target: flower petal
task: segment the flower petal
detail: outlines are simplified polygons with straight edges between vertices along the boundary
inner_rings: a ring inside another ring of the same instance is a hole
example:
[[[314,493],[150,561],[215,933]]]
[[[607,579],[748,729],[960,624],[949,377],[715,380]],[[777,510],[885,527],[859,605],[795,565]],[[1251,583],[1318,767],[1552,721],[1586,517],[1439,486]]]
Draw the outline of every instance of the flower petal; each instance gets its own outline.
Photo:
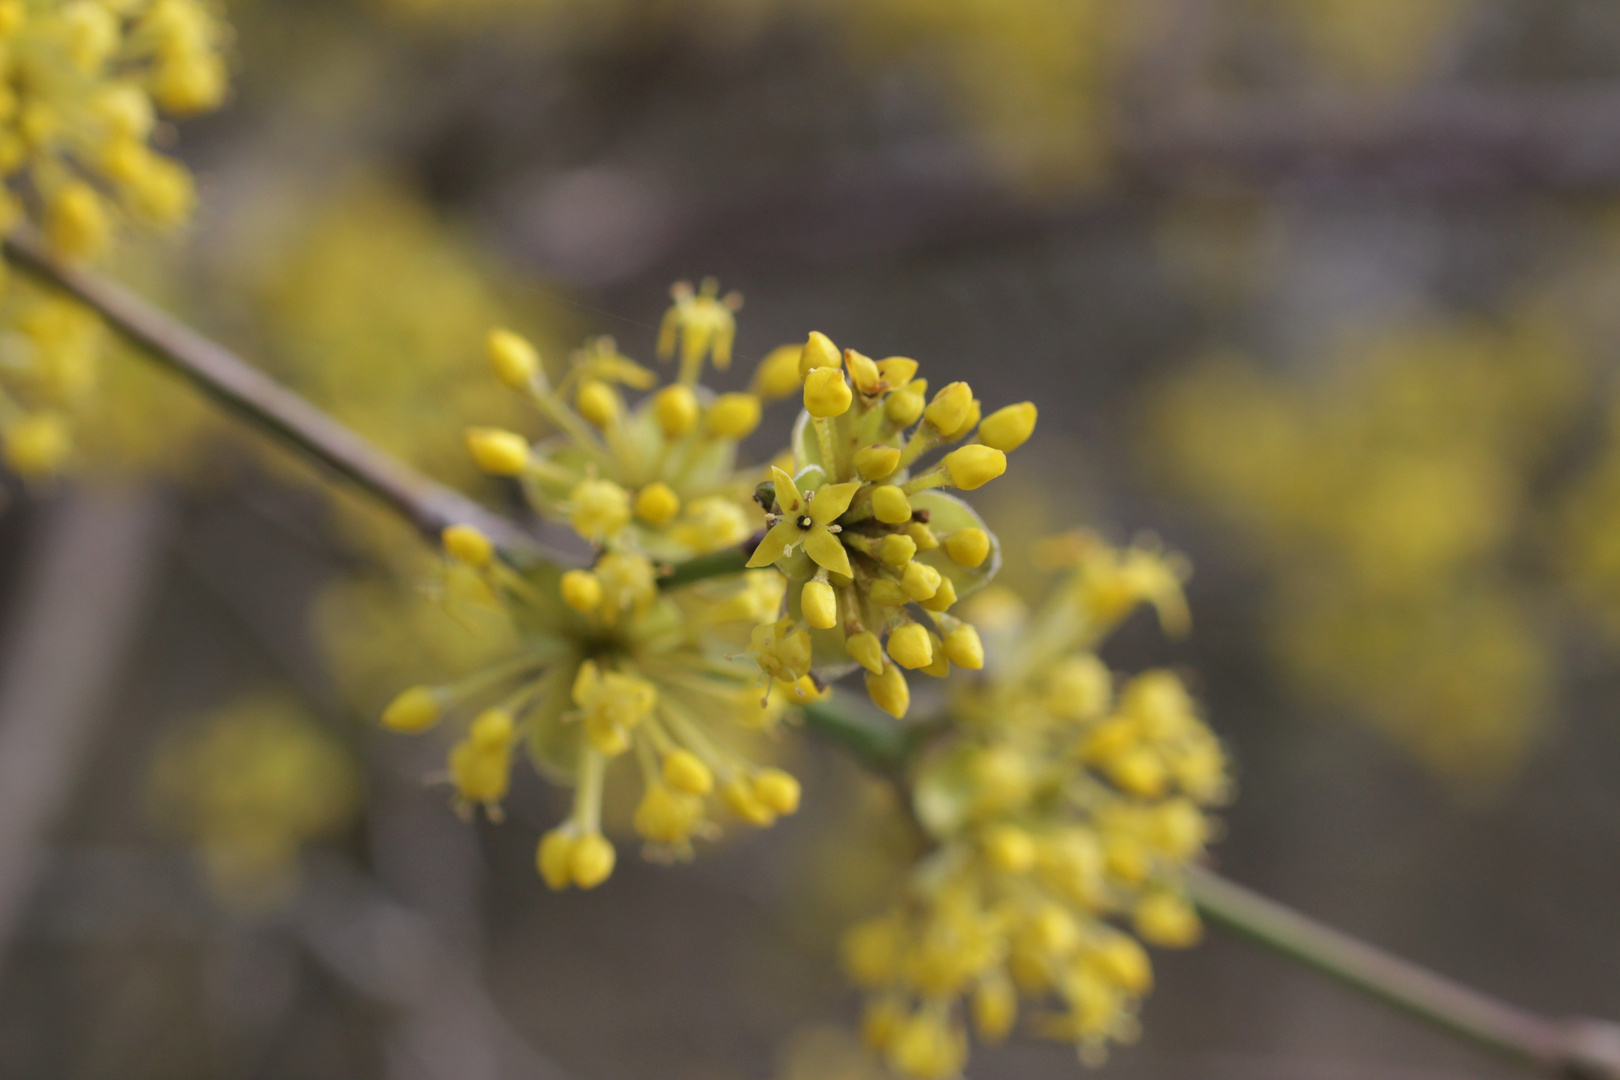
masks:
[[[816,491],[809,505],[808,514],[816,524],[823,526],[831,524],[848,509],[851,501],[861,485],[858,481],[824,486]]]
[[[803,534],[792,521],[782,520],[772,527],[758,546],[746,565],[751,569],[772,565],[791,551],[792,546],[800,541]]]
[[[824,527],[818,525],[805,532],[803,541],[806,553],[819,565],[828,570],[849,577],[854,576],[845,548],[838,538]]]
[[[802,498],[791,476],[778,467],[773,466],[772,471],[777,505],[780,512],[790,515],[799,515],[803,504]]]

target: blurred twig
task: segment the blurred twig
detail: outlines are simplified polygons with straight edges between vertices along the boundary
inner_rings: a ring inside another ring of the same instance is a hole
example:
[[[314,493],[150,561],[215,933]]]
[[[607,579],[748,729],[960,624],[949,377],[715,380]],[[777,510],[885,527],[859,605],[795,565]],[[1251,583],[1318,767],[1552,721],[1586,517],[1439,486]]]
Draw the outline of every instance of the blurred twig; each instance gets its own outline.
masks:
[[[225,348],[101,275],[60,262],[31,237],[14,234],[3,241],[6,259],[41,277],[87,305],[159,363],[192,382],[208,396],[383,501],[435,542],[445,526],[461,523],[477,525],[507,553],[520,558],[566,558],[545,548],[538,540],[508,518],[492,512],[458,492],[435,483],[383,451]]]
[[[161,547],[164,519],[160,504],[148,494],[133,492],[92,496],[70,491],[49,506],[49,516],[38,536],[23,603],[0,666],[0,950],[6,946],[44,858],[45,836],[71,795],[114,677],[134,628],[153,563]]]

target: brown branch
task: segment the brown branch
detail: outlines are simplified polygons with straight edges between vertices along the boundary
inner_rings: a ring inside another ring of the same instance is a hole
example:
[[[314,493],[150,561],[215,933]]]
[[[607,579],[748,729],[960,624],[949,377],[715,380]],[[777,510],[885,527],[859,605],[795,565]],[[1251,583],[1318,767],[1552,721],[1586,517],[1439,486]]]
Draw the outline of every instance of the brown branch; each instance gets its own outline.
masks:
[[[7,260],[38,276],[95,310],[111,325],[165,367],[194,384],[208,396],[382,501],[436,543],[443,529],[454,524],[473,524],[485,532],[507,555],[516,559],[549,558],[568,561],[509,519],[416,472],[222,346],[205,337],[123,287],[93,272],[64,264],[29,236],[11,235],[2,245]]]

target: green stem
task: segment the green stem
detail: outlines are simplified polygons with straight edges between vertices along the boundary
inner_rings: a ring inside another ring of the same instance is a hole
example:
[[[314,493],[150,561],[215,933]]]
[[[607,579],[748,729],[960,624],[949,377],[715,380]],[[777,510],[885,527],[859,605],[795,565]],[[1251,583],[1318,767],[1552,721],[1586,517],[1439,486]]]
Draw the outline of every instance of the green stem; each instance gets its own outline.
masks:
[[[707,579],[740,573],[745,569],[752,550],[751,546],[747,551],[741,548],[730,548],[691,559],[673,566],[670,572],[659,579],[658,584],[662,589],[671,589]]]

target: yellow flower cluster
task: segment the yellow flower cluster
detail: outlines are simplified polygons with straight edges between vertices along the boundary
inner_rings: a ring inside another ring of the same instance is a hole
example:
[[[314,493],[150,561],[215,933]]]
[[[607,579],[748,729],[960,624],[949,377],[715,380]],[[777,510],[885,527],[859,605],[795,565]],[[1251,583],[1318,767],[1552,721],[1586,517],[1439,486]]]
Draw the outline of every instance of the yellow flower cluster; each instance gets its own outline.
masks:
[[[660,354],[667,358],[680,349],[679,379],[645,395],[633,408],[625,400],[622,390],[653,391],[659,381],[655,372],[620,354],[612,338],[596,338],[572,356],[568,372],[553,386],[531,344],[511,331],[496,330],[488,337],[491,360],[498,379],[528,396],[557,435],[532,446],[523,436],[503,428],[479,427],[467,432],[467,444],[476,463],[489,474],[518,478],[537,513],[566,522],[583,537],[610,551],[636,553],[666,564],[737,545],[751,534],[757,514],[749,500],[754,479],[736,466],[738,444],[755,430],[762,418],[762,395],[751,392],[715,394],[699,383],[705,358],[720,368],[729,367],[737,297],[719,298],[716,284],[708,280],[699,292],[680,285],[660,334]]]
[[[998,544],[973,509],[940,488],[976,489],[1005,472],[1006,454],[1024,443],[1035,429],[1036,407],[1026,401],[981,418],[981,405],[966,382],[952,382],[929,396],[927,380],[916,378],[917,362],[901,356],[875,361],[851,349],[840,352],[824,334],[811,333],[794,369],[783,364],[782,378],[802,378],[804,407],[793,436],[794,476],[778,465],[758,494],[771,526],[750,557],[749,567],[777,566],[789,580],[787,617],[758,635],[753,647],[761,667],[773,676],[839,673],[863,666],[871,699],[896,718],[906,714],[911,695],[902,668],[944,677],[954,665],[975,670],[983,664],[983,649],[975,627],[950,611],[955,603],[986,582],[1000,565]],[[927,454],[957,444],[932,465],[920,466]]]
[[[1393,329],[1346,349],[1332,381],[1313,387],[1294,385],[1229,359],[1210,363],[1168,385],[1154,403],[1151,448],[1171,482],[1232,521],[1275,579],[1267,602],[1274,650],[1282,670],[1304,693],[1363,713],[1448,779],[1471,784],[1499,777],[1519,759],[1541,714],[1549,659],[1511,570],[1516,532],[1546,462],[1579,399],[1580,380],[1573,345],[1545,319],[1529,313],[1501,326],[1456,325]]]
[[[286,900],[296,882],[297,858],[303,845],[344,826],[358,807],[359,781],[356,768],[343,747],[321,729],[296,700],[281,694],[268,693],[242,698],[165,744],[154,761],[150,785],[156,809],[172,826],[195,842],[212,886],[224,902],[240,909],[263,910]]]
[[[952,685],[950,733],[922,763],[913,785],[914,813],[933,844],[890,912],[851,929],[843,953],[850,977],[869,994],[864,1036],[897,1072],[924,1080],[956,1076],[968,1057],[968,1019],[983,1042],[994,1043],[1010,1034],[1022,1009],[1034,1009],[1031,1029],[1041,1036],[1075,1043],[1086,1061],[1100,1060],[1108,1043],[1134,1037],[1136,1004],[1152,983],[1151,965],[1140,941],[1170,947],[1192,944],[1201,928],[1182,886],[1184,868],[1201,853],[1213,829],[1206,809],[1227,797],[1224,753],[1176,676],[1160,669],[1117,682],[1093,649],[1122,618],[1143,602],[1154,604],[1168,628],[1184,626],[1183,563],[1148,546],[1117,550],[1081,533],[1052,547],[1074,565],[1065,580],[1033,615],[1011,594],[988,589],[973,603],[985,629],[986,664],[982,678]]]
[[[40,226],[49,245],[61,256],[86,257],[102,252],[122,222],[156,228],[171,227],[188,217],[193,203],[192,179],[183,166],[151,149],[159,112],[178,117],[217,107],[226,91],[219,22],[204,0],[0,0],[0,185],[0,233],[27,219]],[[23,284],[7,282],[0,321],[9,331],[0,341],[0,453],[13,471],[28,479],[58,473],[73,452],[69,410],[94,380],[98,348],[97,320]]]
[[[65,256],[90,256],[104,249],[119,217],[158,226],[175,225],[189,214],[193,196],[190,176],[181,165],[151,150],[159,111],[179,117],[213,109],[222,102],[227,84],[220,48],[224,27],[204,0],[5,0],[0,5],[0,63],[5,85],[0,97],[0,173],[12,181],[4,210],[7,227],[26,213],[42,223],[53,247]]]
[[[509,787],[513,753],[521,747],[546,776],[575,786],[573,809],[566,823],[543,836],[537,856],[540,873],[552,888],[593,888],[612,874],[615,848],[602,834],[603,785],[621,762],[633,762],[643,790],[633,823],[651,858],[684,859],[692,855],[692,840],[713,835],[719,807],[746,824],[763,828],[798,809],[799,784],[783,770],[757,765],[754,743],[778,721],[783,705],[763,703],[746,659],[731,659],[755,624],[774,618],[783,594],[779,575],[757,572],[665,592],[657,588],[654,564],[642,554],[608,551],[590,571],[540,567],[521,574],[498,559],[486,537],[469,527],[454,526],[444,536],[452,598],[460,604],[499,609],[513,620],[516,644],[513,653],[454,683],[405,689],[384,711],[383,724],[403,733],[429,730],[447,716],[456,718],[461,735],[448,751],[448,772],[458,806],[467,812],[480,805],[495,819]]]

